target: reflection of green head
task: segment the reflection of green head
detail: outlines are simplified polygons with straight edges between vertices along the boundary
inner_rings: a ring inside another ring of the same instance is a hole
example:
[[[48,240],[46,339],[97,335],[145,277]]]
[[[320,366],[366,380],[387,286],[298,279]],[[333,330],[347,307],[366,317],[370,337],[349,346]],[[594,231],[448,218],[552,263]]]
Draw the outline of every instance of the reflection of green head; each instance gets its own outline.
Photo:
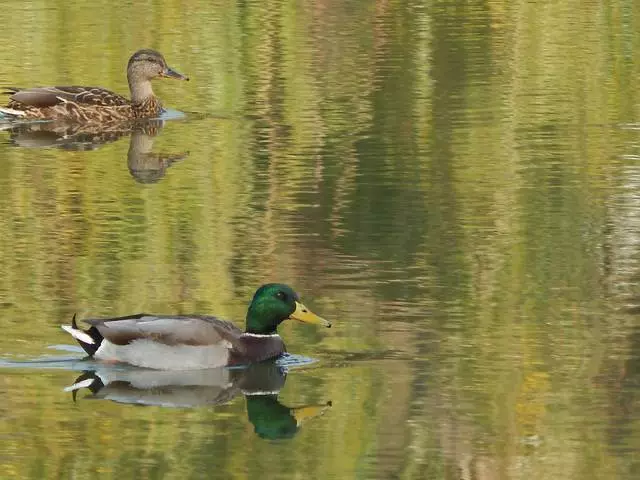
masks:
[[[292,408],[287,407],[281,404],[277,399],[277,395],[251,395],[246,397],[247,401],[247,411],[249,420],[254,426],[255,433],[262,438],[273,440],[292,438],[297,432],[300,426],[305,420],[322,414],[328,408],[332,405],[330,401],[321,405],[314,405]]]
[[[291,409],[278,402],[277,395],[252,395],[246,397],[247,401],[247,411],[249,420],[254,426],[255,433],[262,438],[273,440],[291,438],[297,433],[298,427],[296,419],[291,413]]]

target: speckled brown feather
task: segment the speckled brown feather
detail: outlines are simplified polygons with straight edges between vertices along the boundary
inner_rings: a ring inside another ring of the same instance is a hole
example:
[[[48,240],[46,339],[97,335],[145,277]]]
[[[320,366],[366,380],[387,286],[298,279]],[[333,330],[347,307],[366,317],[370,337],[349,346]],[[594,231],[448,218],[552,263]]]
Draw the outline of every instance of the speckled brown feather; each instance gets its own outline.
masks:
[[[131,104],[128,99],[104,88],[96,87],[70,86],[57,86],[53,87],[39,87],[24,89],[10,89],[11,96],[10,109],[13,101],[13,108],[22,105],[36,107],[40,108],[51,107],[64,102],[69,101],[86,106],[92,105],[101,106],[119,106]]]
[[[22,119],[39,120],[64,120],[82,123],[101,123],[120,122],[133,119],[157,117],[162,113],[162,106],[160,100],[154,96],[149,97],[139,104],[134,104],[125,98],[105,89],[90,87],[53,87],[21,90],[11,96],[7,107],[11,109],[24,112]]]

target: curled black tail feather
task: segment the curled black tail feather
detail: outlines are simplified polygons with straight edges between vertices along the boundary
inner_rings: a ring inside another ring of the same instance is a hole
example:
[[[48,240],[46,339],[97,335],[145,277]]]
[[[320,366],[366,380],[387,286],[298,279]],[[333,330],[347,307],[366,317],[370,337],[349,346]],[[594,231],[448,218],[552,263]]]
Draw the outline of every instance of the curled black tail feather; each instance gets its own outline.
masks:
[[[94,395],[98,393],[104,386],[104,384],[100,378],[95,372],[91,371],[85,371],[73,382],[76,384],[88,379],[92,379],[94,381],[86,387]],[[77,397],[78,388],[74,388],[72,391],[72,398],[74,403],[76,403]]]
[[[90,357],[97,351],[101,344],[104,337],[103,337],[95,326],[93,326],[87,330],[83,330],[79,328],[77,324],[76,319],[77,314],[75,312],[72,318],[72,328],[77,330],[81,330],[91,337],[94,342],[93,344],[85,343],[80,340],[76,339],[80,345],[85,351]]]

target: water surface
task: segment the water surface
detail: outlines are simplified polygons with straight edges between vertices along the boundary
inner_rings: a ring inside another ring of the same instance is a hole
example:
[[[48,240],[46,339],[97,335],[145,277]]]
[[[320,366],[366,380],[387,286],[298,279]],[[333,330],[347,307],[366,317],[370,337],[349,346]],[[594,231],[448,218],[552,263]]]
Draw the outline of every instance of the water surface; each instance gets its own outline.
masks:
[[[388,478],[425,479],[636,478],[640,469],[640,339],[638,275],[640,271],[640,117],[637,81],[640,73],[638,3],[370,2],[145,2],[66,2],[24,4],[0,11],[5,41],[0,43],[0,84],[24,86],[86,83],[127,93],[124,66],[133,50],[155,47],[192,82],[157,81],[154,86],[166,105],[185,117],[102,141],[70,142],[0,132],[0,326],[0,478]],[[292,284],[311,309],[334,322],[331,331],[288,322],[280,329],[290,351],[316,361],[289,371],[275,398],[236,394],[224,402],[174,407],[163,404],[140,406],[80,390],[74,404],[69,388],[83,373],[75,368],[7,368],[6,362],[27,361],[54,354],[48,346],[70,343],[59,327],[73,316],[115,316],[138,312],[214,314],[241,324],[255,288],[269,280]],[[296,407],[328,405],[324,410],[298,410],[305,421],[277,439],[256,426],[259,418],[295,418]]]

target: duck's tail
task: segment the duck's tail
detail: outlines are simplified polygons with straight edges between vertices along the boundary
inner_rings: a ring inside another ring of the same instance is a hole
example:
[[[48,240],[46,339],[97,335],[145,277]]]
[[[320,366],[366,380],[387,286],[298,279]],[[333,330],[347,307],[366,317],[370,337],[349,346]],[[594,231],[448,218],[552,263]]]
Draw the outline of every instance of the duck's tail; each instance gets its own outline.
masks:
[[[97,372],[90,371],[86,371],[76,379],[73,385],[64,388],[64,391],[68,392],[72,392],[72,397],[74,402],[76,402],[77,394],[78,391],[83,388],[88,388],[94,396],[98,392],[104,387],[103,381]]]
[[[82,330],[78,328],[76,321],[76,314],[74,314],[71,325],[63,325],[60,327],[71,335],[71,336],[75,338],[88,355],[93,355],[98,349],[102,343],[103,337],[95,326],[93,326],[87,330]]]
[[[0,119],[7,120],[14,120],[22,118],[26,116],[26,112],[21,110],[14,109],[6,107],[0,107]]]

